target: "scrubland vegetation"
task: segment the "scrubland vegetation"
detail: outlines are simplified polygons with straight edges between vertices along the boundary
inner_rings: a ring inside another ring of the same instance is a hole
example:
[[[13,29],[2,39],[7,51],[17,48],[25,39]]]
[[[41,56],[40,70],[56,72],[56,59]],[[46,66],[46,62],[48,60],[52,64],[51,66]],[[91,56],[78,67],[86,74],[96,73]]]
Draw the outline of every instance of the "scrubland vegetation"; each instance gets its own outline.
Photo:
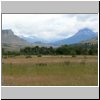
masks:
[[[2,48],[2,54],[6,56],[6,55],[9,56],[25,55],[39,55],[37,56],[46,55],[74,55],[72,56],[79,55],[98,55],[98,44],[92,44],[84,43],[86,44],[82,44],[70,45],[63,45],[59,47],[53,48],[55,47],[41,47],[37,46],[33,47],[28,47],[22,48],[18,51],[7,51],[6,49]]]

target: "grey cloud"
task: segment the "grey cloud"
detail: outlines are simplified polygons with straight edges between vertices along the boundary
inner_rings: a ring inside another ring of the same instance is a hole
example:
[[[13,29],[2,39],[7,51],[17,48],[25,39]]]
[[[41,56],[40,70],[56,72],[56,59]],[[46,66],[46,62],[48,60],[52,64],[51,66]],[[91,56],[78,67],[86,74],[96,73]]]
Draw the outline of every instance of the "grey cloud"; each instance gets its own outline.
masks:
[[[40,40],[50,41],[54,40],[55,41],[58,39],[70,36],[74,34],[79,30],[85,27],[92,29],[94,31],[98,31],[98,15],[96,14],[24,14],[26,15],[22,14],[4,14],[2,17],[2,27],[6,29],[6,28],[10,28],[16,33],[14,34],[21,36],[19,35],[27,36],[31,37],[34,36],[37,38],[42,39]]]

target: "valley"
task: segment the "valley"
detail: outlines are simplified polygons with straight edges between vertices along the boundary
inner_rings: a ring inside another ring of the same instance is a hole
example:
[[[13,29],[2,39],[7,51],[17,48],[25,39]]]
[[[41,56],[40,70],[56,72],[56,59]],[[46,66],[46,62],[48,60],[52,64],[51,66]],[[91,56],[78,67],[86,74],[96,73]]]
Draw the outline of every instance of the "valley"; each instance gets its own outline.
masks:
[[[98,42],[97,33],[95,33],[88,29],[85,29],[81,30],[70,38],[57,41],[50,43],[41,42],[37,38],[38,42],[31,39],[29,42],[29,39],[16,36],[12,30],[3,30],[1,35],[2,51],[2,86],[97,86],[98,84]]]

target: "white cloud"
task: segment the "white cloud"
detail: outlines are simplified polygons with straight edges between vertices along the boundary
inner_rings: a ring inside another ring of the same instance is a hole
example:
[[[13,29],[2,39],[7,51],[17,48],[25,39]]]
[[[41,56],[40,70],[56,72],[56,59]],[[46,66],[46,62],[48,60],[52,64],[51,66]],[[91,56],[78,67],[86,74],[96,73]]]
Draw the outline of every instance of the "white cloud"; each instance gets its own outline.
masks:
[[[98,15],[96,14],[2,14],[2,28],[5,29],[12,29],[16,35],[31,36],[31,37],[34,36],[40,39],[40,40],[51,41],[57,41],[55,40],[66,38],[74,34],[78,31],[83,28],[89,28],[96,32],[98,31]]]

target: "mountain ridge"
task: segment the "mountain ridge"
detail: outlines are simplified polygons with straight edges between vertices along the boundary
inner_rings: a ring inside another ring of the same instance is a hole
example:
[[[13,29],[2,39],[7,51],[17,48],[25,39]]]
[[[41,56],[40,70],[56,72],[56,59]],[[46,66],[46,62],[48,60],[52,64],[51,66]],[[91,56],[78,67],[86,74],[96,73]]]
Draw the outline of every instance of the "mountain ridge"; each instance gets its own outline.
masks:
[[[16,47],[14,48],[19,48],[27,46],[44,46],[48,47],[52,46],[53,47],[57,47],[63,45],[67,45],[65,44],[69,45],[71,44],[82,43],[80,42],[85,41],[83,42],[84,44],[86,40],[87,41],[93,38],[98,37],[98,36],[97,32],[93,32],[93,31],[87,28],[86,28],[79,30],[76,34],[66,39],[60,40],[55,42],[49,43],[47,43],[40,41],[37,39],[37,42],[36,39],[32,41],[35,41],[32,43],[30,43],[31,40],[26,41],[27,37],[26,38],[26,39],[20,37],[14,34],[14,32],[10,29],[2,30],[1,38],[1,42],[3,47],[10,47],[8,48],[12,47],[10,48]],[[32,37],[31,39],[33,39]]]
[[[2,32],[1,32],[1,43],[2,43],[2,46],[3,48],[8,48],[8,49],[11,48],[12,49],[13,48],[13,49],[15,48],[15,49],[17,49],[22,47],[30,45],[29,43],[14,34],[14,32],[11,29],[2,30]],[[14,48],[13,48],[14,47]]]
[[[84,41],[92,38],[97,36],[97,32],[93,32],[93,31],[87,28],[79,30],[76,34],[71,37],[69,37],[69,38],[58,41],[57,41],[53,44],[58,45],[71,44],[78,43],[82,41]]]

